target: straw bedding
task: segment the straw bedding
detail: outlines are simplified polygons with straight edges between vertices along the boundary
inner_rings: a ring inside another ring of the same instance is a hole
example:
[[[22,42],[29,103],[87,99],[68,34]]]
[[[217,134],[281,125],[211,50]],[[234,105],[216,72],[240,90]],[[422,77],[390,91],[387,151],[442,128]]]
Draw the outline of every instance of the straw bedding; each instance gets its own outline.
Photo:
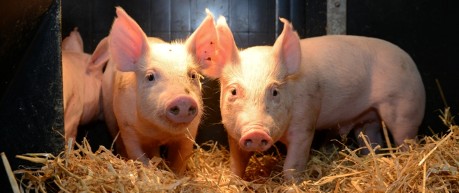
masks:
[[[459,127],[452,123],[452,119],[447,108],[441,117],[449,128],[449,132],[443,136],[426,136],[416,142],[408,141],[409,151],[402,152],[395,148],[388,148],[380,149],[382,153],[375,154],[372,148],[368,156],[358,156],[356,149],[352,149],[344,145],[328,147],[323,147],[318,150],[312,150],[311,157],[302,180],[297,183],[286,183],[282,177],[282,167],[284,156],[279,153],[265,154],[258,154],[251,158],[245,179],[234,176],[229,169],[229,154],[227,149],[215,142],[210,142],[200,145],[196,144],[195,152],[189,159],[187,172],[182,176],[175,176],[160,158],[153,158],[147,167],[137,161],[120,159],[108,149],[101,146],[94,152],[85,140],[74,149],[67,149],[58,155],[36,154],[17,155],[18,158],[25,159],[43,166],[39,169],[21,169],[14,172],[22,190],[33,192],[459,192]]]

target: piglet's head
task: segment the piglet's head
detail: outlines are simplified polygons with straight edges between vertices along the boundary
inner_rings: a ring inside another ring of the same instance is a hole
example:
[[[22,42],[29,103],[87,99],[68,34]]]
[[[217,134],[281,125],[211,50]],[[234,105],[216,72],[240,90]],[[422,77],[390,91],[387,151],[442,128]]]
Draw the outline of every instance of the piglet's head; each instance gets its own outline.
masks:
[[[276,41],[273,46],[257,46],[238,51],[231,31],[223,17],[220,17],[217,23],[218,45],[216,61],[212,70],[209,70],[207,76],[219,78],[221,86],[221,93],[220,104],[222,115],[222,122],[231,137],[240,140],[239,144],[241,148],[250,151],[263,151],[270,147],[272,143],[280,139],[284,133],[291,115],[289,109],[292,104],[291,87],[289,83],[299,69],[301,53],[298,36],[288,21],[282,18],[280,19],[284,24],[284,28],[282,33]],[[254,144],[258,140],[260,144]]]
[[[166,128],[177,128],[177,132],[182,129],[192,122],[198,122],[202,113],[201,85],[200,81],[201,77],[201,73],[206,71],[209,67],[213,66],[216,50],[217,35],[212,14],[208,11],[206,17],[197,29],[183,42],[166,43],[155,38],[149,38],[135,21],[121,8],[116,8],[117,17],[114,22],[109,37],[109,45],[110,57],[119,71],[126,72],[133,72],[129,76],[135,76],[136,84],[136,97],[137,113],[144,119],[160,127]],[[127,78],[121,81],[129,82]]]

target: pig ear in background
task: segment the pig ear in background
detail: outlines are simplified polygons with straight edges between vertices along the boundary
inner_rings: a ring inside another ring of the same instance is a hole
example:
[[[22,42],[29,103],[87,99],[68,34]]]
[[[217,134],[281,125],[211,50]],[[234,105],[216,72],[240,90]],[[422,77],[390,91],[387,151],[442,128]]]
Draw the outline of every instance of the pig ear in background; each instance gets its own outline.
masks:
[[[116,7],[116,11],[117,17],[114,22],[111,29],[109,37],[109,51],[111,58],[115,63],[118,70],[126,72],[129,71],[133,71],[137,69],[137,63],[141,57],[148,53],[148,47],[147,38],[145,34],[138,24],[120,7]]]
[[[298,34],[294,30],[292,24],[287,20],[283,18],[279,18],[281,22],[285,24],[282,32],[277,39],[273,46],[274,56],[279,59],[278,64],[283,63],[287,69],[287,73],[290,75],[296,72],[300,64],[301,60],[301,55],[300,40]]]
[[[75,27],[68,37],[64,38],[62,42],[62,50],[69,51],[78,52],[83,53],[84,51],[83,42],[80,34],[77,27]]]
[[[217,39],[217,35],[215,27],[214,20],[212,13],[207,9],[206,10],[207,16],[200,25],[186,41],[185,45],[190,53],[194,54],[195,58],[201,66],[201,72],[206,75],[208,71],[212,71],[214,60],[215,62],[216,53]]]
[[[99,72],[101,72],[104,66],[105,66],[109,59],[109,52],[108,37],[106,37],[100,41],[96,48],[91,57],[90,64],[88,68],[88,71],[92,71],[95,70]]]

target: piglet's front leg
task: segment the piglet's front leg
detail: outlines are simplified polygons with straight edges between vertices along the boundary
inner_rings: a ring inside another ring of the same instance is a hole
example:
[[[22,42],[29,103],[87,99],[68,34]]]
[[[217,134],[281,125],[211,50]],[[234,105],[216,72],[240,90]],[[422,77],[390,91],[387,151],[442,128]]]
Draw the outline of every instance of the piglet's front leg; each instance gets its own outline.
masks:
[[[304,128],[295,128],[295,126],[290,126],[288,134],[287,154],[285,159],[284,166],[284,178],[288,181],[292,181],[296,182],[301,180],[300,178],[304,172],[308,161],[312,142],[314,135],[314,129],[307,129],[305,132]],[[301,135],[293,131],[300,131],[302,129]]]
[[[120,127],[120,134],[123,140],[124,145],[128,158],[135,159],[142,162],[143,164],[147,166],[149,162],[149,160],[148,156],[144,150],[140,139],[136,135],[134,131],[133,126],[129,126],[123,125],[125,126]]]
[[[170,166],[173,171],[178,175],[182,175],[186,169],[186,160],[189,159],[193,152],[193,142],[192,140],[185,137],[184,137],[176,141],[175,141],[167,145],[168,147],[168,156],[167,160],[170,161]]]
[[[247,167],[250,158],[252,154],[252,152],[243,151],[239,146],[238,140],[235,139],[231,137],[228,137],[229,146],[230,150],[230,167],[232,172],[236,175],[242,178],[244,177],[246,167]]]

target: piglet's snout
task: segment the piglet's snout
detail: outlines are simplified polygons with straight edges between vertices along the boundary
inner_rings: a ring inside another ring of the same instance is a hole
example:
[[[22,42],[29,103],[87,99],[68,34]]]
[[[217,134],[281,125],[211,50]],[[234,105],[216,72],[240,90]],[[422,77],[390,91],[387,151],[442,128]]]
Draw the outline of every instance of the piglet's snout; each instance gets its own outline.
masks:
[[[198,111],[197,102],[192,98],[188,96],[178,96],[170,102],[167,106],[167,110],[166,115],[169,120],[176,123],[188,123],[192,121],[196,116]]]
[[[260,152],[268,150],[271,146],[272,146],[273,142],[272,138],[264,131],[259,129],[253,129],[243,134],[239,142],[240,148],[246,151],[255,151]]]

